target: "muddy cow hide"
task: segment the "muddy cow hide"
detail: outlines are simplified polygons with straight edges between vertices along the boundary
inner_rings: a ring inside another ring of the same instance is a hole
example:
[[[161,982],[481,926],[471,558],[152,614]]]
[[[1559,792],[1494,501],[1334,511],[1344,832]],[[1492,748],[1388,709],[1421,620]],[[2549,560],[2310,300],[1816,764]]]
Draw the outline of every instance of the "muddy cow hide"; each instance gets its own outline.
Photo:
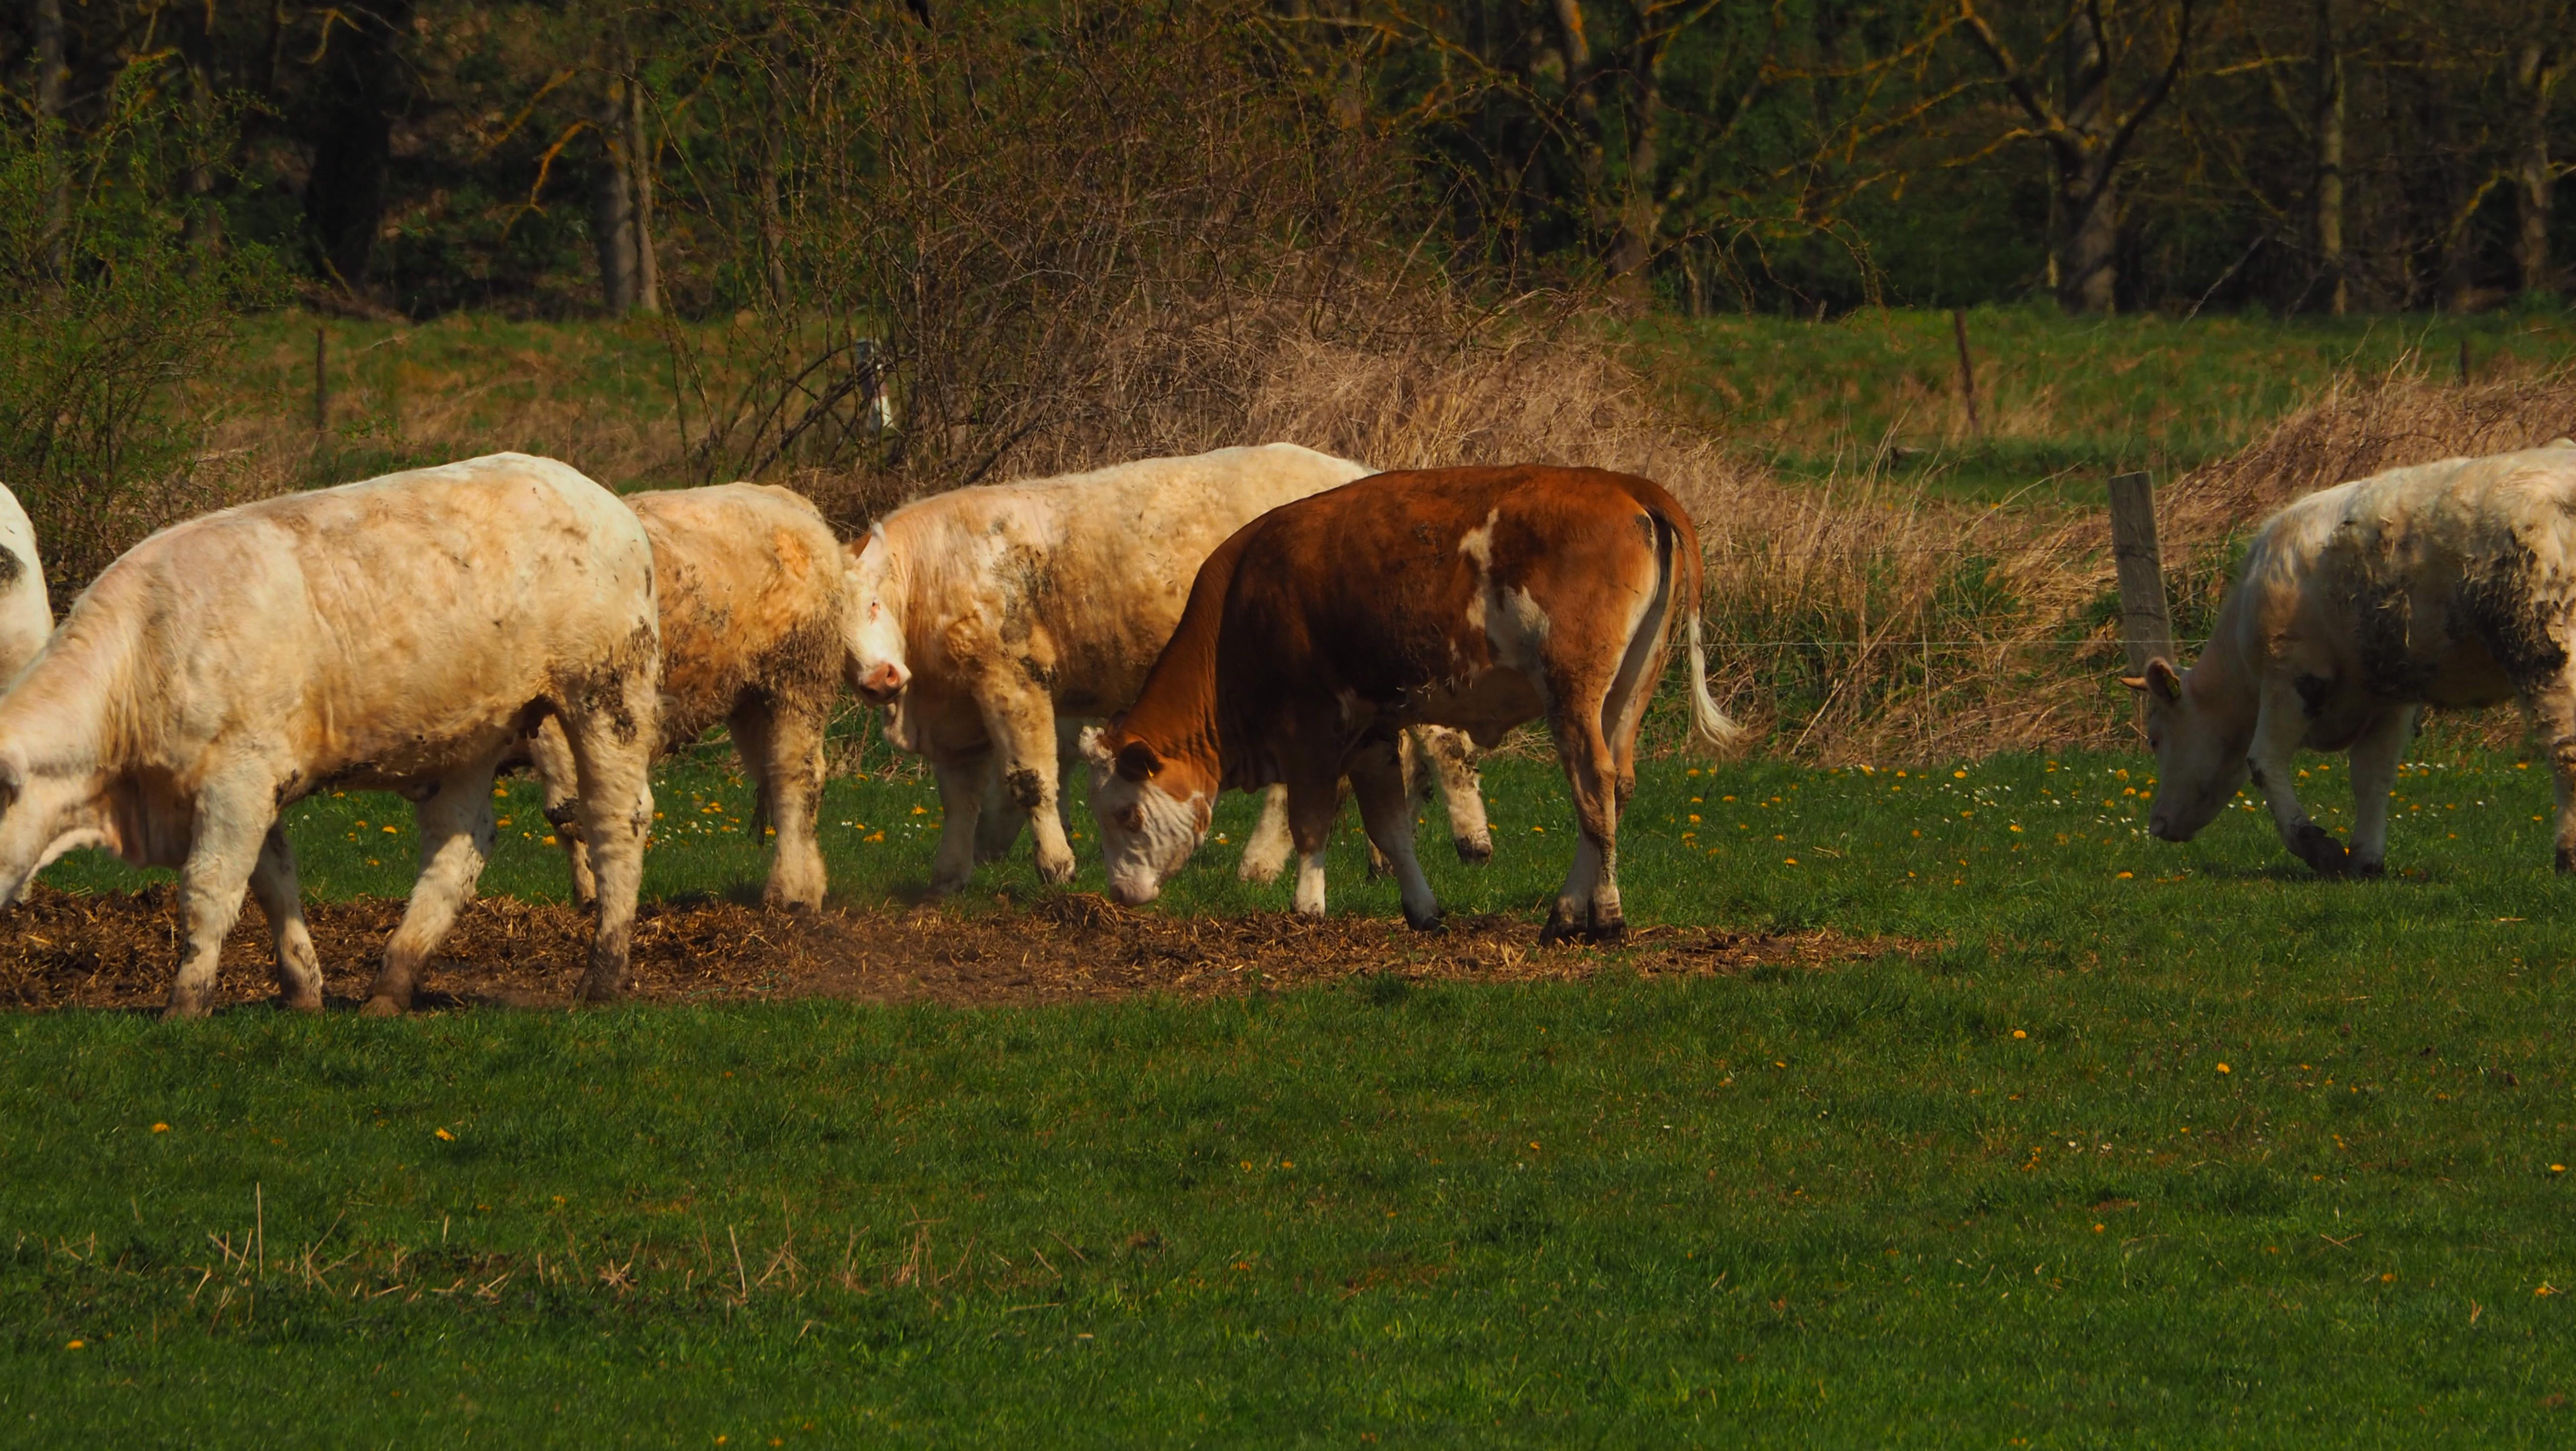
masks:
[[[2262,525],[2199,659],[2188,672],[2159,657],[2127,684],[2146,693],[2149,736],[2159,764],[2149,828],[2159,839],[2187,841],[2223,810],[2248,780],[2264,795],[2282,842],[2322,875],[2378,875],[2384,870],[2390,791],[2420,709],[2519,701],[2545,744],[2557,782],[2556,867],[2576,871],[2576,679],[2568,668],[2576,611],[2576,445],[2563,439],[2547,447],[2482,458],[2458,458],[2392,471],[2323,490],[2292,503]],[[2295,751],[2348,751],[2356,814],[2349,848],[2311,820],[2295,793]]]
[[[651,541],[662,639],[661,746],[665,752],[689,745],[716,723],[728,723],[734,747],[758,794],[754,824],[774,830],[764,901],[771,905],[810,910],[822,904],[828,880],[817,838],[825,730],[856,640],[855,592],[839,540],[811,501],[784,487],[737,483],[625,496]],[[579,828],[579,790],[565,735],[552,719],[541,725],[531,746],[546,792],[546,814],[571,861],[577,903],[595,899],[594,878]]]
[[[583,791],[582,827],[598,874],[600,906],[582,990],[595,999],[622,993],[651,800],[646,772],[656,732],[659,639],[650,546],[637,518],[604,489],[560,462],[506,454],[247,504],[155,533],[104,570],[0,700],[0,900],[14,904],[42,864],[74,846],[105,846],[133,864],[178,868],[186,941],[168,1005],[174,1017],[208,1010],[221,947],[249,889],[268,917],[285,1004],[317,1010],[323,981],[304,919],[281,809],[319,788],[348,786],[395,790],[416,803],[421,870],[404,917],[388,941],[367,1009],[384,1014],[408,1008],[422,967],[470,898],[494,840],[492,778],[540,719],[559,718]]]

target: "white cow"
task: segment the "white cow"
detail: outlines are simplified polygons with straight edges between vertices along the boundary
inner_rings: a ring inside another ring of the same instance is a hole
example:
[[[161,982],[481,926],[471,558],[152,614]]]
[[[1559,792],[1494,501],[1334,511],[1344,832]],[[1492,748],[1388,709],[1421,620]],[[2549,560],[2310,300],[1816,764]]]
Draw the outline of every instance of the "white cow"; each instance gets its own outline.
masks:
[[[167,1012],[182,1017],[208,1011],[222,944],[250,888],[270,922],[285,1005],[318,1009],[322,985],[280,810],[316,790],[341,785],[397,790],[416,803],[421,869],[407,912],[390,939],[366,1010],[391,1014],[409,1007],[419,971],[469,899],[492,845],[494,768],[548,715],[562,720],[583,793],[582,827],[599,877],[600,912],[582,992],[595,1000],[622,993],[651,798],[646,773],[657,735],[658,627],[650,546],[637,517],[605,490],[560,462],[506,454],[243,505],[159,531],[108,566],[0,701],[0,903],[15,903],[41,865],[72,845],[101,844],[135,864],[178,868],[186,942]]]
[[[2186,674],[2159,656],[2130,685],[2147,693],[2149,734],[2159,767],[2149,826],[2155,837],[2184,842],[2212,822],[2249,778],[2265,796],[2282,842],[2322,875],[2378,875],[2384,869],[2390,790],[2420,707],[2519,701],[2546,746],[2557,782],[2556,868],[2576,871],[2576,443],[2563,440],[2542,449],[2400,469],[2307,495],[2263,525],[2197,663]],[[2301,748],[2348,752],[2357,813],[2349,851],[2309,817],[2295,795],[2293,755]]]
[[[728,723],[735,750],[758,792],[753,826],[774,830],[765,901],[805,910],[822,905],[827,877],[817,838],[824,733],[855,643],[855,596],[841,544],[810,500],[783,487],[737,483],[626,495],[652,543],[662,645],[662,739],[666,750],[686,746],[718,722]],[[571,861],[576,902],[590,903],[596,890],[579,833],[579,803],[570,756],[560,727],[550,719],[538,729],[532,754],[546,789],[546,812]]]
[[[930,883],[935,892],[955,891],[971,878],[991,754],[1007,809],[1030,818],[1041,876],[1066,881],[1076,868],[1061,813],[1057,717],[1106,717],[1129,704],[1178,620],[1198,566],[1236,528],[1272,508],[1375,472],[1366,466],[1288,443],[1129,463],[1084,474],[951,491],[892,512],[853,547],[863,622],[853,677],[867,696],[888,706],[888,738],[931,759],[946,815]]]
[[[54,623],[32,524],[12,492],[0,485],[0,687],[6,683],[39,650],[52,631]]]

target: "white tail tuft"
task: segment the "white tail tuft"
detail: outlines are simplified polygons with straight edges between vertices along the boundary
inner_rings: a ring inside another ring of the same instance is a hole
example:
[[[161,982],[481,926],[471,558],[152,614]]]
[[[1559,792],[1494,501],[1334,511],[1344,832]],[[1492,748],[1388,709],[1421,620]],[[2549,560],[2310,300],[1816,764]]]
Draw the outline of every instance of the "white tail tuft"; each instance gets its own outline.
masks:
[[[1720,709],[1711,694],[1708,686],[1699,602],[1695,598],[1689,605],[1687,636],[1692,740],[1710,753],[1723,756],[1733,754],[1744,745],[1747,732]]]

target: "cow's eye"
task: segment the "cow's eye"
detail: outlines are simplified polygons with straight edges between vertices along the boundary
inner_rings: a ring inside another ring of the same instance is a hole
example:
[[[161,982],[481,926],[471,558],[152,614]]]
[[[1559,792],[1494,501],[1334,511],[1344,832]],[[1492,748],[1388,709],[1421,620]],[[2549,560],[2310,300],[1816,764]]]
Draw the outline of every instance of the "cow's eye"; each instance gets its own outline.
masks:
[[[1141,809],[1135,806],[1129,806],[1118,812],[1116,818],[1122,829],[1132,832],[1141,831],[1143,823]]]

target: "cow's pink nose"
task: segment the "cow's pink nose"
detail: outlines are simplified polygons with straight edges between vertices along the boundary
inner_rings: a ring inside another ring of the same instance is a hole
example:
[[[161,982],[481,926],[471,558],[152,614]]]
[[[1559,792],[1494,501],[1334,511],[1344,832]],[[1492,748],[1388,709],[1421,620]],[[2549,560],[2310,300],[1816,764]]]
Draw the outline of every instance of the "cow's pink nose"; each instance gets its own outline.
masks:
[[[877,665],[865,673],[860,682],[860,690],[880,701],[889,700],[908,685],[909,671],[899,662],[888,661]]]

